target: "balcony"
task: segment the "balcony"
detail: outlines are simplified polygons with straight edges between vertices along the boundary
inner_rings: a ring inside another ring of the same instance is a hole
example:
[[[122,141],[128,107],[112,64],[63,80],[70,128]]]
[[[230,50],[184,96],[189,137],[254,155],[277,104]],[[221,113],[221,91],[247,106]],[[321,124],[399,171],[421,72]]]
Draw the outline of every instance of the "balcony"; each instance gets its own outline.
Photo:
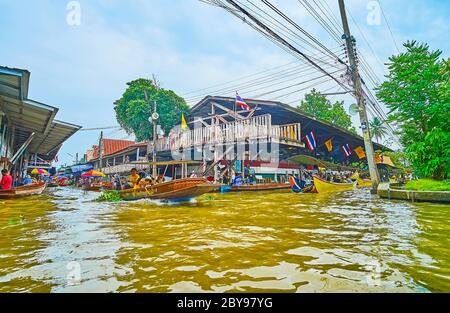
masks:
[[[192,130],[178,132],[170,134],[169,137],[164,137],[157,140],[156,147],[157,152],[191,148],[206,145],[228,144],[238,142],[246,142],[254,140],[265,140],[271,142],[299,147],[304,147],[304,143],[301,142],[301,127],[300,123],[281,125],[271,125],[271,114],[256,116],[249,119],[241,120],[237,120],[232,122],[196,128]],[[150,153],[153,147],[149,147]]]

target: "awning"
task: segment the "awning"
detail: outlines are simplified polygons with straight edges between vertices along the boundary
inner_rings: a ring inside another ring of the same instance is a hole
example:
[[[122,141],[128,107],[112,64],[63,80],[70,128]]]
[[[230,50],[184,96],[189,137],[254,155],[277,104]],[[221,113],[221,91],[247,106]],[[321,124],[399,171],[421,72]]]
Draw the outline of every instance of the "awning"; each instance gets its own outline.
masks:
[[[389,156],[380,156],[379,154],[375,154],[375,161],[377,165],[384,165],[389,166],[393,168],[398,168],[394,164]]]
[[[26,70],[4,67],[0,67],[0,96],[4,96],[19,99],[24,99],[28,97],[28,91],[30,72]]]
[[[346,170],[353,171],[357,169],[354,167],[337,164],[317,159],[313,157],[305,155],[297,155],[292,157],[291,157],[287,160],[294,162],[298,164],[310,166],[315,166],[322,167],[327,169],[336,170]]]
[[[53,156],[56,154],[62,144],[82,127],[75,125],[55,120],[51,124],[51,126],[47,133],[39,134],[31,144],[28,150],[32,153],[35,153],[43,155],[47,155],[49,154]]]
[[[30,73],[25,70],[0,67],[0,109],[5,114],[14,133],[14,151],[22,146],[34,131],[35,136],[27,150],[30,153],[48,156],[52,159],[59,149],[63,142],[82,127],[54,120],[59,109],[30,99],[28,99],[28,88]]]

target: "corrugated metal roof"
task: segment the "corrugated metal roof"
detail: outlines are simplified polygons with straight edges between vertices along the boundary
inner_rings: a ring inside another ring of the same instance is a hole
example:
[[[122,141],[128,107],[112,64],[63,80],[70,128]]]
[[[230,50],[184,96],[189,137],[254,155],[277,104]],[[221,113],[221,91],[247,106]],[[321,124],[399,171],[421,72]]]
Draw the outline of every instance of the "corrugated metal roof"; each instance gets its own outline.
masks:
[[[0,67],[0,108],[6,115],[10,124],[14,129],[14,140],[16,149],[22,145],[34,131],[35,137],[27,150],[31,153],[35,153],[43,155],[54,155],[61,145],[66,140],[82,127],[54,120],[59,109],[27,98],[30,72],[26,70],[4,67]]]

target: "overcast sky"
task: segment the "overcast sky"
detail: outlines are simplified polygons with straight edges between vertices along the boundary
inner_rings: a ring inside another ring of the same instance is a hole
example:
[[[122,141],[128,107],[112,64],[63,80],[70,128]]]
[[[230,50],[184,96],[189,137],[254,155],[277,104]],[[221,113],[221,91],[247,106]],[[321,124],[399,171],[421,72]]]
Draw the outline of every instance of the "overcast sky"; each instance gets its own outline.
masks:
[[[68,1],[60,0],[0,0],[1,15],[0,22],[0,65],[28,69],[31,73],[29,98],[61,108],[57,119],[90,128],[117,125],[112,103],[124,92],[126,82],[140,77],[149,78],[155,72],[164,87],[173,90],[182,96],[191,91],[212,86],[294,61],[294,58],[226,11],[195,0],[80,0],[81,17],[79,26],[71,26],[66,22]],[[450,1],[422,0],[384,0],[382,4],[398,45],[410,38],[429,43],[432,49],[441,49],[448,58],[449,47]],[[367,21],[369,0],[352,0],[346,2],[350,12],[377,56],[373,55],[360,33],[351,20],[351,27],[361,51],[381,81],[385,70],[379,61],[385,62],[390,55],[396,53],[396,48],[383,19],[380,25],[369,25]],[[329,47],[337,47],[329,35],[314,21],[297,0],[280,0],[272,2],[278,5],[294,20]],[[61,163],[69,163],[76,152],[83,154],[90,146],[98,141],[99,132],[80,132],[64,144],[59,156]],[[129,139],[125,133],[115,130],[107,130],[104,137],[120,139]],[[302,98],[303,91],[282,99],[288,103]],[[337,0],[326,0],[338,17]],[[352,100],[344,97],[347,108]],[[251,95],[241,94],[244,98]]]

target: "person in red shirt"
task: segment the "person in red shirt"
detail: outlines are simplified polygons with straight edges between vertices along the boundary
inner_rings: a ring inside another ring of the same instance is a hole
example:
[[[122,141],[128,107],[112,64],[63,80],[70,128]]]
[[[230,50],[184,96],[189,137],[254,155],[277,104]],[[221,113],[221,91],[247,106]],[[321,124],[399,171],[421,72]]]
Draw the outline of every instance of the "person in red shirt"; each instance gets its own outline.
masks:
[[[2,178],[0,184],[1,190],[11,190],[12,188],[12,177],[9,173],[7,169],[3,169],[1,173],[2,173]]]

